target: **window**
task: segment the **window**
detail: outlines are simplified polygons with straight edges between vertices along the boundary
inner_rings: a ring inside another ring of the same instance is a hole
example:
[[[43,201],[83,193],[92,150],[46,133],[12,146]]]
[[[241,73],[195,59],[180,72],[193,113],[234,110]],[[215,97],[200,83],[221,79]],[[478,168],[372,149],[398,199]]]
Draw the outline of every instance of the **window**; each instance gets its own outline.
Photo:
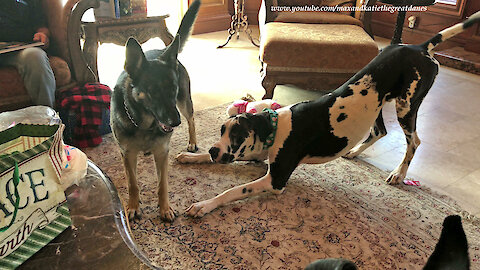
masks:
[[[436,3],[447,4],[451,5],[455,5],[457,4],[457,0],[437,0]]]
[[[432,11],[431,12],[453,17],[462,18],[465,5],[466,1],[468,0],[436,0],[435,4],[432,6],[428,7],[428,11]]]

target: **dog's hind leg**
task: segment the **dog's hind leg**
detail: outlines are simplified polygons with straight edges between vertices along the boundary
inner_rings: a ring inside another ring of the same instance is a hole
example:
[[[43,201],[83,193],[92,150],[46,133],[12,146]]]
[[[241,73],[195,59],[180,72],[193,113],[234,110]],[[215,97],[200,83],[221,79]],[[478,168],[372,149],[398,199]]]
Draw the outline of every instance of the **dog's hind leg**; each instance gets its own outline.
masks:
[[[193,104],[190,95],[188,95],[177,101],[177,106],[181,114],[187,119],[189,135],[189,141],[187,147],[187,151],[191,152],[195,152],[198,150],[197,143],[195,127]]]
[[[420,144],[420,140],[417,134],[416,130],[416,126],[417,114],[420,104],[420,103],[412,108],[410,104],[406,104],[404,99],[398,98],[396,100],[397,117],[405,135],[407,143],[407,149],[403,159],[401,163],[390,174],[385,181],[390,184],[397,184],[403,181],[406,176],[409,165],[414,156],[416,150]]]
[[[387,133],[384,122],[382,114],[382,110],[380,110],[379,114],[373,126],[371,127],[369,136],[360,144],[359,144],[349,151],[344,157],[348,159],[352,159],[359,155],[360,154],[366,149],[372,145],[381,138],[385,136]]]
[[[156,166],[157,175],[158,183],[158,203],[160,211],[160,218],[170,222],[174,220],[175,214],[173,208],[170,206],[168,194],[168,145],[169,141],[166,142],[157,147],[154,152],[154,158]]]
[[[140,217],[139,206],[139,190],[136,177],[137,157],[138,152],[134,151],[130,151],[122,151],[122,159],[126,173],[127,178],[128,182],[129,198],[128,205],[128,219],[132,220]]]

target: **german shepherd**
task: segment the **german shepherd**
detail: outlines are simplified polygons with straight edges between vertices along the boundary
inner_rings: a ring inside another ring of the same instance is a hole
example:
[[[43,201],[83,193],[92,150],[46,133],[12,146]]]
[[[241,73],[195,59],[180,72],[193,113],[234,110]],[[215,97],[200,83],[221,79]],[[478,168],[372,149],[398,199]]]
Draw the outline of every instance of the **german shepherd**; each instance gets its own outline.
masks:
[[[158,203],[160,210],[160,216],[163,220],[171,221],[175,218],[175,214],[168,200],[168,184],[167,180],[169,144],[173,129],[181,123],[179,111],[187,119],[189,130],[189,142],[186,150],[194,152],[198,150],[197,146],[189,77],[187,71],[177,58],[191,33],[201,2],[197,0],[190,7],[183,18],[175,38],[169,46],[162,50],[154,50],[143,52],[140,45],[133,37],[126,42],[126,59],[124,69],[118,79],[112,95],[110,122],[114,137],[120,148],[128,182],[129,193],[128,210],[129,219],[139,218],[139,190],[136,177],[137,154],[142,151],[146,154],[153,153],[159,182],[158,187]]]

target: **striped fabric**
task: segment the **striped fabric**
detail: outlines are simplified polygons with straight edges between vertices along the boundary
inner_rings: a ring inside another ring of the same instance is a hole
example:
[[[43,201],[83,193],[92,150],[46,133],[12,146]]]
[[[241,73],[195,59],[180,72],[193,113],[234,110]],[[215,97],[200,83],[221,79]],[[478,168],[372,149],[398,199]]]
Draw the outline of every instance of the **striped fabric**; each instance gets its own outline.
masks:
[[[72,224],[70,215],[68,207],[66,202],[56,209],[59,216],[44,228],[42,229],[37,228],[37,229],[33,231],[29,238],[25,241],[23,245],[6,257],[0,260],[0,269],[14,269],[21,265],[25,261],[56,237],[63,231]]]
[[[17,149],[14,153],[10,152],[8,156],[0,156],[0,173],[13,167],[16,161],[20,165],[22,162],[34,157],[50,149],[54,141],[58,142],[58,139],[54,139],[53,135],[60,133],[59,135],[61,139],[61,131],[57,132],[60,127],[62,131],[64,128],[57,125],[51,126],[39,126],[19,124],[14,127],[1,132],[0,135],[0,145],[3,145],[10,141],[15,140],[18,138],[27,137],[40,138],[45,137],[48,133],[49,138],[41,143],[29,149]],[[21,145],[28,145],[28,143],[22,142]],[[0,153],[4,154],[3,149],[0,149]],[[20,144],[16,145],[20,147]]]

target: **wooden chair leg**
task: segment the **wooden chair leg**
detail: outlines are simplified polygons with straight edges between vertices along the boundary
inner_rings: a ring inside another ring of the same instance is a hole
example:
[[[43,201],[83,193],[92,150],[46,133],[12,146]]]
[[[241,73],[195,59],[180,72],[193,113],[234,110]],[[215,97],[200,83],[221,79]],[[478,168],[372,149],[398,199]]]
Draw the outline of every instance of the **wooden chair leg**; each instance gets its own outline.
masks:
[[[276,86],[276,83],[274,79],[269,76],[266,75],[265,72],[264,72],[262,80],[262,85],[265,90],[265,95],[261,98],[264,99],[272,99],[274,94],[274,90]]]

